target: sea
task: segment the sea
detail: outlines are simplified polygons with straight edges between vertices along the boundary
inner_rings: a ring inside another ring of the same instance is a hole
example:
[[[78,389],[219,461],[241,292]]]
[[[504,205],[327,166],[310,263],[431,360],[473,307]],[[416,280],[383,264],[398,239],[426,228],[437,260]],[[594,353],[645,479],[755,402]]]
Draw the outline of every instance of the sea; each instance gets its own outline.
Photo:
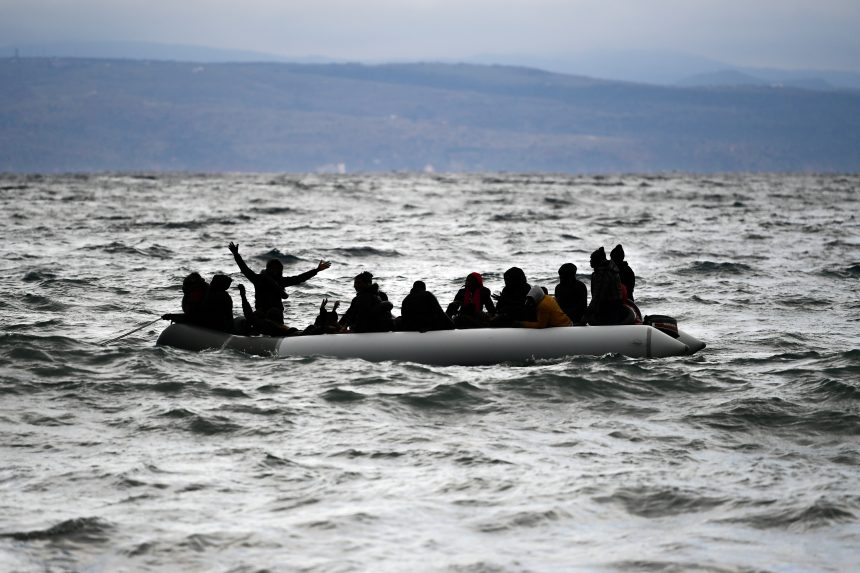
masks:
[[[9,572],[611,572],[804,573],[860,570],[860,174],[557,175],[543,174],[102,174],[0,175],[0,571]],[[241,313],[236,285],[246,283],[227,248],[232,240],[255,270],[276,257],[297,275],[328,259],[332,267],[288,291],[286,322],[300,328],[312,323],[323,298],[349,305],[353,276],[367,269],[398,309],[414,280],[422,280],[445,306],[472,271],[480,272],[491,291],[500,292],[505,269],[522,267],[531,283],[553,290],[561,264],[572,261],[588,284],[590,252],[621,244],[637,277],[635,299],[645,314],[666,314],[708,346],[692,356],[642,360],[613,354],[467,367],[315,357],[259,357],[231,351],[192,352],[155,345],[166,313],[180,311],[182,279],[190,272],[231,274],[234,312]]]

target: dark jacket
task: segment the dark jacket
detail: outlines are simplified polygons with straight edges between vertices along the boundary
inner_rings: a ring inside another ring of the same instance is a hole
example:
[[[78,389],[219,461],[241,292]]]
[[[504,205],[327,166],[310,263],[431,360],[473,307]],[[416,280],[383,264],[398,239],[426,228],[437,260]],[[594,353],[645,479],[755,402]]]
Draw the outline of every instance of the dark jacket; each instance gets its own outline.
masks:
[[[621,283],[618,268],[614,262],[609,260],[593,271],[591,281],[591,302],[588,306],[584,319],[591,325],[624,324],[628,314],[622,303],[621,294]]]
[[[351,302],[350,306],[341,319],[341,324],[348,326],[352,332],[385,332],[393,330],[394,322],[390,311],[393,307],[391,303],[381,298],[378,285],[374,284],[358,292]]]
[[[493,302],[493,298],[489,288],[484,286],[484,279],[479,273],[472,273],[468,276],[473,278],[475,283],[477,283],[477,288],[470,290],[465,287],[460,289],[454,299],[445,311],[448,316],[454,316],[459,314],[470,315],[476,315],[485,309],[489,314],[496,314],[496,306]],[[466,283],[469,283],[468,278]]]
[[[285,287],[297,285],[304,282],[318,274],[318,270],[314,269],[298,275],[276,277],[264,270],[259,273],[252,271],[237,252],[234,258],[241,272],[254,286],[254,308],[261,316],[270,316],[270,309],[276,309],[280,317],[280,323],[284,322],[283,312],[284,308],[282,300],[288,298]]]
[[[513,267],[507,270],[504,275],[505,285],[496,304],[496,309],[498,314],[512,320],[533,320],[533,317],[527,316],[527,310],[525,306],[525,300],[532,286],[527,281],[524,273],[519,267]]]
[[[560,283],[555,287],[554,294],[556,300],[566,315],[575,323],[580,322],[587,308],[587,287],[583,282],[575,278],[571,279],[562,279]]]
[[[404,299],[401,306],[401,329],[405,331],[418,331],[449,330],[454,328],[453,322],[443,311],[437,299],[433,294],[425,290],[418,290],[414,289]]]
[[[202,326],[224,332],[233,332],[233,325],[232,300],[227,291],[232,282],[231,278],[225,275],[215,275],[211,281],[202,302],[201,312],[202,316]]]
[[[621,283],[627,288],[627,298],[634,301],[633,292],[635,285],[635,273],[626,261],[619,261],[621,262],[616,262],[619,272]]]

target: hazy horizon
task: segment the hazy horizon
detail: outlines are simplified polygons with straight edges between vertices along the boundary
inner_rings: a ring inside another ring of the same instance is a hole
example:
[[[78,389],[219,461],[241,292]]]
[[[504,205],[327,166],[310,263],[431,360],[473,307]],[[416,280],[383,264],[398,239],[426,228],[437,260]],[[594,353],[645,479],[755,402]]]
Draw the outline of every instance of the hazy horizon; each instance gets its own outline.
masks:
[[[6,46],[77,42],[145,42],[260,52],[286,58],[317,57],[357,61],[451,60],[510,55],[536,58],[573,57],[612,52],[672,53],[744,67],[860,71],[860,2],[845,0],[828,0],[811,8],[803,0],[763,0],[751,5],[744,2],[704,0],[693,5],[673,0],[659,0],[646,6],[632,0],[609,2],[544,0],[497,2],[473,0],[466,4],[445,0],[418,0],[406,4],[389,0],[369,0],[359,5],[342,0],[283,4],[274,0],[249,0],[240,6],[224,0],[189,0],[178,6],[161,1],[132,0],[121,4],[107,0],[80,0],[70,6],[55,0],[0,0],[0,37]]]

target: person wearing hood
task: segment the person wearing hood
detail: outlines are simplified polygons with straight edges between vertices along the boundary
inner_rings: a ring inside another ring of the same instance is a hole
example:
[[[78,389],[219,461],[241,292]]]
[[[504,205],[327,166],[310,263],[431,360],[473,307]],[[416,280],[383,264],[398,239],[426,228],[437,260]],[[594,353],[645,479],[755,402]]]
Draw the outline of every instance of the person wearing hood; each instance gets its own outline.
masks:
[[[228,246],[241,272],[254,286],[254,309],[258,316],[270,318],[282,324],[284,323],[284,307],[282,301],[288,297],[284,287],[292,286],[305,282],[323,270],[328,269],[331,265],[328,261],[320,260],[317,268],[295,276],[283,276],[283,265],[278,259],[270,259],[267,263],[265,269],[259,273],[252,271],[243,260],[239,253],[239,245],[231,242]],[[272,308],[275,312],[270,312]]]
[[[635,273],[625,260],[625,253],[621,244],[617,244],[610,253],[610,258],[619,270],[620,280],[622,284],[626,289],[626,298],[633,302],[634,299],[633,292],[635,285]]]
[[[499,326],[505,325],[510,321],[519,321],[528,318],[525,304],[526,298],[532,286],[527,282],[526,276],[522,269],[515,267],[511,267],[503,275],[505,285],[497,300],[496,306],[499,320],[494,322]]]
[[[495,314],[496,310],[490,290],[484,286],[482,276],[476,272],[472,272],[466,277],[464,287],[459,290],[446,310],[446,314],[453,319],[457,328],[473,328],[486,327],[489,323],[491,316]]]
[[[442,309],[436,297],[430,292],[426,290],[426,284],[422,281],[415,281],[410,292],[404,299],[401,306],[401,313],[398,330],[407,331],[417,331],[422,332],[440,330],[449,330],[454,329],[454,324]]]
[[[547,295],[542,287],[537,286],[533,286],[528,293],[525,304],[530,307],[534,307],[536,317],[536,321],[515,321],[514,325],[519,327],[540,329],[544,328],[572,326],[572,321],[559,305],[554,297]]]
[[[612,260],[607,260],[604,248],[600,247],[591,254],[590,264],[594,271],[591,278],[591,300],[582,321],[591,325],[607,325],[632,324],[634,319],[632,311],[623,305],[622,294],[622,288],[618,268]]]
[[[583,282],[577,279],[577,266],[571,263],[565,263],[559,268],[558,273],[560,282],[555,288],[554,292],[556,300],[561,308],[573,323],[580,323],[587,307],[587,287]]]
[[[373,282],[373,275],[365,270],[354,278],[354,288],[357,294],[352,300],[350,306],[344,314],[339,323],[341,330],[349,329],[350,332],[360,333],[367,332],[385,332],[393,330],[394,322],[391,312],[393,306],[379,289],[379,285]]]
[[[202,319],[201,326],[215,330],[230,333],[234,332],[233,315],[232,310],[233,306],[232,299],[228,293],[232,280],[229,276],[221,274],[215,274],[210,282],[201,304],[201,315]]]
[[[182,313],[171,313],[163,314],[161,319],[168,320],[180,323],[203,326],[206,318],[204,312],[203,304],[209,285],[198,272],[192,272],[185,277],[182,285],[183,297],[181,303]]]
[[[186,322],[192,324],[202,325],[203,321],[203,301],[209,286],[199,273],[193,272],[184,278],[182,288],[183,292],[182,305],[183,315],[182,322]],[[170,315],[173,316],[182,316],[180,315]]]

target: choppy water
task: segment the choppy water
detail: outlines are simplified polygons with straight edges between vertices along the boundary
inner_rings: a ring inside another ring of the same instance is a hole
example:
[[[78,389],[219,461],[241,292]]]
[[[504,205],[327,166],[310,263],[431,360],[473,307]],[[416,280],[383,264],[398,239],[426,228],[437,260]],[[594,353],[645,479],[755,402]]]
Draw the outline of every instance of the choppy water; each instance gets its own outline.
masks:
[[[0,176],[0,224],[4,257],[0,266],[0,571],[446,571],[797,572],[858,570],[860,527],[860,176],[559,177],[551,176],[154,176]],[[351,360],[258,358],[230,352],[192,353],[154,346],[160,323],[105,348],[96,344],[179,307],[181,277],[193,270],[237,274],[226,244],[236,240],[253,268],[278,253],[295,274],[331,258],[333,267],[291,292],[287,319],[300,327],[312,321],[322,296],[349,301],[352,275],[370,269],[397,304],[415,279],[424,279],[444,304],[469,272],[477,269],[496,292],[506,267],[522,266],[532,283],[553,287],[559,265],[572,260],[584,273],[592,249],[622,242],[638,277],[636,296],[644,312],[674,314],[684,329],[709,343],[706,351],[691,357],[643,361],[616,356],[467,368]]]

